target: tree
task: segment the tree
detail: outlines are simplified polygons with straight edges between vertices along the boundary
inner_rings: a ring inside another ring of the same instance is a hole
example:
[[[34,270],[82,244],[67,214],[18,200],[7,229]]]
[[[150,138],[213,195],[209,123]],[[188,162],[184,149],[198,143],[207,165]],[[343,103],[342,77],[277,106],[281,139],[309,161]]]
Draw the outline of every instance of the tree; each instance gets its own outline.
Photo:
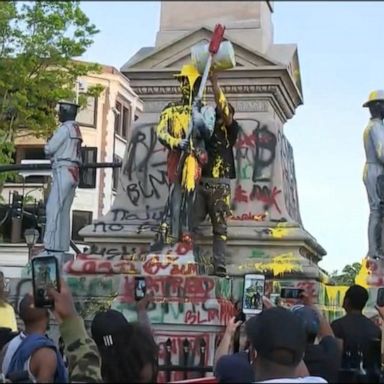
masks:
[[[341,274],[339,274],[337,270],[331,273],[331,277],[333,281],[334,281],[336,285],[345,285],[349,286],[354,284],[355,283],[355,279],[359,272],[361,268],[361,263],[357,262],[354,262],[356,263],[346,265],[343,269]]]
[[[37,137],[47,138],[53,131],[57,125],[55,107],[60,99],[74,100],[76,79],[80,76],[100,71],[99,65],[81,62],[73,59],[82,55],[93,42],[93,37],[98,31],[81,9],[79,1],[39,1],[29,2],[1,1],[0,6],[0,163],[7,164],[12,163],[12,156],[15,149],[15,140],[19,137],[32,134]],[[97,96],[103,87],[97,86],[88,89],[87,95]],[[85,103],[85,95],[80,98],[80,105]],[[0,186],[4,180],[4,174],[0,174]]]

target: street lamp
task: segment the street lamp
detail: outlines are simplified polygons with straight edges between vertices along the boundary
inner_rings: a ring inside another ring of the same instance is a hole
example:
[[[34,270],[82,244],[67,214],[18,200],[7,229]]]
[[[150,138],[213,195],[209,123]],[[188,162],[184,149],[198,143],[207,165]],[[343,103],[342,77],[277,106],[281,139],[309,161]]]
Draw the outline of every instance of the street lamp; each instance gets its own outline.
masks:
[[[40,235],[39,231],[37,229],[33,228],[29,228],[24,231],[24,236],[26,243],[28,247],[28,257],[29,261],[31,259],[32,249],[33,247],[36,243]]]

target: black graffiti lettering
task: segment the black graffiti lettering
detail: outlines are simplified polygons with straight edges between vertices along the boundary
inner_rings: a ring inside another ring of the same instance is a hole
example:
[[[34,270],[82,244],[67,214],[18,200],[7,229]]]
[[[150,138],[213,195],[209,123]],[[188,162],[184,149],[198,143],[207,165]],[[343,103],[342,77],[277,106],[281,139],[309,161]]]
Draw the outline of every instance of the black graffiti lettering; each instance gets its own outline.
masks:
[[[97,222],[93,224],[93,232],[97,232],[99,227],[103,228],[102,229],[102,232],[105,233],[107,232],[107,227],[106,223],[102,222]]]
[[[266,125],[263,125],[260,129],[256,128],[253,132],[255,139],[255,151],[254,168],[252,178],[253,182],[261,181],[263,179],[262,174],[263,169],[268,166],[272,164],[275,158],[276,144],[276,137],[273,133],[269,131]]]
[[[124,229],[124,225],[115,223],[108,225],[108,229],[113,232],[118,232],[123,230]]]
[[[137,183],[133,183],[127,186],[127,195],[131,202],[134,206],[138,206],[138,202],[140,198],[140,193],[137,187]]]

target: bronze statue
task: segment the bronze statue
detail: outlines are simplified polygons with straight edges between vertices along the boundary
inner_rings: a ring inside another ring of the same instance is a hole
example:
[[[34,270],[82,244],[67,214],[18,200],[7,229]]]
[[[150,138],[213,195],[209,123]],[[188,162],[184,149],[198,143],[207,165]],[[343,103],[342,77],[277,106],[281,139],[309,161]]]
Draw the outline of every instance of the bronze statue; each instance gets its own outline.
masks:
[[[46,228],[44,238],[44,244],[46,252],[64,252],[68,251],[70,243],[70,211],[71,207],[79,181],[79,167],[82,161],[81,154],[81,148],[82,138],[79,126],[75,120],[79,106],[76,104],[68,102],[59,102],[59,120],[61,124],[54,133],[45,146],[45,154],[50,157],[52,166],[52,181],[51,188],[46,207]]]
[[[369,216],[368,233],[369,248],[367,257],[384,260],[384,252],[382,242],[382,238],[384,211],[384,126],[383,122],[384,114],[384,90],[378,90],[370,93],[368,101],[362,105],[369,109],[371,117],[367,126],[364,132],[364,146],[366,157],[363,179],[367,192],[370,212]]]

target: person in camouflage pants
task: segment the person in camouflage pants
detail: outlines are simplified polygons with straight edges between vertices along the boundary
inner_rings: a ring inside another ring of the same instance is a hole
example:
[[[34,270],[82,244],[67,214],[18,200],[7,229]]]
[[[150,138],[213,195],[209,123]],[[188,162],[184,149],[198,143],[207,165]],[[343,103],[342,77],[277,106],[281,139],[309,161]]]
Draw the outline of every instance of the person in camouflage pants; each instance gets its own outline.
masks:
[[[239,130],[239,126],[237,122],[234,118],[234,108],[228,102],[224,94],[217,83],[217,76],[215,72],[211,72],[210,76],[216,104],[215,123],[213,134],[205,143],[208,156],[208,161],[202,170],[202,178],[200,184],[197,189],[195,201],[193,209],[193,236],[195,237],[198,225],[203,221],[208,213],[211,221],[213,236],[213,253],[214,275],[223,277],[227,275],[225,264],[225,259],[227,236],[227,217],[231,215],[230,206],[231,193],[230,180],[235,178],[236,174],[233,151]]]

